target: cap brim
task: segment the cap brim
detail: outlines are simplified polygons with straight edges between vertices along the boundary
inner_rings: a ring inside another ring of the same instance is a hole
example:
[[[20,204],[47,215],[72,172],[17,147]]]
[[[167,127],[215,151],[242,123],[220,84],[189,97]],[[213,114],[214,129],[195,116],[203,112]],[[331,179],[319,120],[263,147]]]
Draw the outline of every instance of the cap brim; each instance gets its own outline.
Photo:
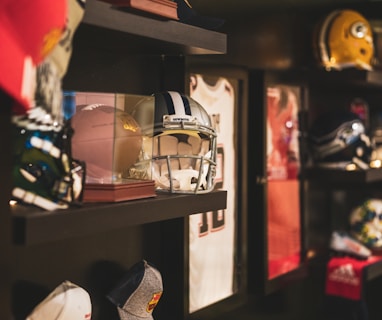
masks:
[[[151,315],[147,315],[149,316],[142,318],[144,317],[139,317],[132,314],[126,311],[119,307],[117,307],[118,313],[120,317],[121,320],[154,320],[153,316]]]

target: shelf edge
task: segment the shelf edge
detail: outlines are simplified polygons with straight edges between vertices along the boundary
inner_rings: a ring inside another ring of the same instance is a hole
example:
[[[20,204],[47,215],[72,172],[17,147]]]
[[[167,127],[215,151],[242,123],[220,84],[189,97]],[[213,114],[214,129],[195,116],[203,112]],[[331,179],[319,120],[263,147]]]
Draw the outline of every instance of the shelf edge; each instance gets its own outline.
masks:
[[[196,54],[200,53],[223,54],[227,53],[227,35],[219,32],[204,29],[172,20],[158,19],[151,18],[115,9],[109,4],[105,2],[95,0],[91,0],[87,3],[84,17],[82,22],[91,25],[144,37],[190,47],[191,53]]]
[[[220,190],[205,194],[193,195],[169,195],[163,196],[159,195],[155,198],[135,200],[118,203],[107,204],[87,205],[81,208],[52,212],[42,211],[14,213],[13,218],[13,242],[18,245],[31,245],[83,236],[123,228],[179,218],[183,218],[189,215],[197,213],[225,209],[227,204],[227,191]]]

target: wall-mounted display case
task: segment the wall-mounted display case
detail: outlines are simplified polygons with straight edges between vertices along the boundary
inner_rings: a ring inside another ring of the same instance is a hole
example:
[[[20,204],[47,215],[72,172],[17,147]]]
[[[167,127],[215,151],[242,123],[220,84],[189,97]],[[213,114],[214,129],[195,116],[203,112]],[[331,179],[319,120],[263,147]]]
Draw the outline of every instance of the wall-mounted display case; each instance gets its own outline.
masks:
[[[252,72],[250,84],[251,90],[250,101],[252,116],[255,120],[248,136],[253,138],[252,147],[249,153],[249,163],[253,163],[249,167],[252,184],[247,187],[256,199],[255,204],[250,210],[248,229],[253,228],[253,232],[263,237],[264,241],[256,244],[256,237],[249,238],[249,245],[251,252],[255,252],[255,258],[250,259],[250,268],[253,272],[249,284],[251,291],[269,294],[278,290],[286,285],[306,276],[304,232],[305,232],[304,218],[305,212],[305,180],[303,174],[304,144],[301,139],[302,121],[302,116],[306,111],[306,88],[300,81],[285,79],[280,72]]]

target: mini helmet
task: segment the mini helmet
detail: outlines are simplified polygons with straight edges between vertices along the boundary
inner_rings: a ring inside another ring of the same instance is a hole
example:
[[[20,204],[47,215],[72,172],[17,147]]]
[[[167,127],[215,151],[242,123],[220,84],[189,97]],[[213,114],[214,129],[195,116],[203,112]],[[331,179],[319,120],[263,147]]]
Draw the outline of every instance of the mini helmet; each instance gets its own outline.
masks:
[[[334,111],[323,114],[317,118],[313,124],[309,134],[310,145],[314,164],[321,167],[327,167],[350,170],[359,169],[365,169],[369,168],[371,154],[373,149],[369,137],[365,132],[365,128],[363,123],[359,117],[350,111]]]
[[[15,116],[12,118],[13,140],[13,153],[14,163],[12,171],[14,184],[12,191],[12,196],[14,200],[33,205],[47,210],[64,209],[69,207],[69,205],[78,203],[82,200],[83,186],[84,178],[86,174],[85,169],[85,164],[71,157],[70,143],[72,134],[72,129],[68,123],[61,125],[53,125],[49,118],[44,110],[37,107],[30,110],[27,115]],[[48,118],[46,124],[43,120]]]
[[[350,230],[353,236],[365,245],[371,249],[377,250],[382,248],[382,199],[371,198],[365,200],[362,204],[358,206],[353,209],[350,215]]]
[[[140,127],[130,114],[114,107],[102,104],[90,104],[76,106],[76,112],[71,119],[71,122],[74,132],[72,140],[72,151],[74,156],[85,161],[87,169],[86,183],[112,183],[122,179],[125,171],[128,171],[138,158],[141,149],[142,137]]]
[[[155,180],[157,190],[172,193],[205,193],[213,190],[216,164],[216,133],[212,126],[210,117],[204,108],[197,102],[188,96],[174,91],[168,91],[152,95],[139,101],[132,112],[132,116],[136,119],[142,129],[143,139],[142,150],[138,162],[130,169],[130,178],[149,179]]]
[[[366,70],[372,70],[372,61],[374,57],[374,47],[372,30],[368,21],[358,12],[351,10],[335,10],[325,17],[323,21],[319,26],[318,36],[317,42],[319,59],[322,65],[329,70],[333,68],[339,70],[346,68],[354,67]]]

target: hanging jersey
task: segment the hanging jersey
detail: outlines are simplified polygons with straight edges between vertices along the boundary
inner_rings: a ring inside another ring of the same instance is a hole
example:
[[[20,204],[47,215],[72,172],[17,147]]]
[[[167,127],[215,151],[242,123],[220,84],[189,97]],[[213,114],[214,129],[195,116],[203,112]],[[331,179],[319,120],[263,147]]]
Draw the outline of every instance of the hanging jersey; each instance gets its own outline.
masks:
[[[198,214],[190,216],[189,221],[190,232],[189,237],[190,244],[189,251],[190,270],[189,279],[190,292],[189,311],[191,313],[230,296],[233,294],[234,280],[234,249],[235,243],[234,239],[235,227],[235,178],[234,118],[235,94],[234,89],[229,80],[221,77],[215,79],[214,84],[208,84],[202,75],[194,73],[191,77],[190,96],[202,105],[210,115],[214,128],[217,132],[217,139],[218,147],[215,188],[221,188],[228,191],[227,198],[227,208],[223,210]]]

